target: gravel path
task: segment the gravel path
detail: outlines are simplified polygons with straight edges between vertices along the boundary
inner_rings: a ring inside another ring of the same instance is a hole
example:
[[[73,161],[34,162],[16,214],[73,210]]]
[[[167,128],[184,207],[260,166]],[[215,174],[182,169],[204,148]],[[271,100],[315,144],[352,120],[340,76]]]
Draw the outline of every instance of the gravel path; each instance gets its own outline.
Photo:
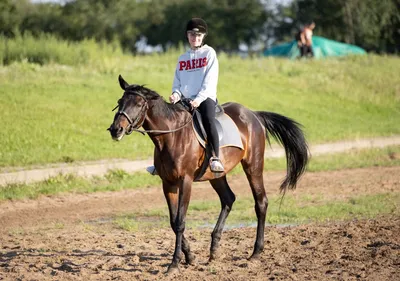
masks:
[[[59,174],[74,174],[78,176],[87,176],[102,175],[106,173],[110,170],[117,169],[124,170],[128,172],[144,171],[144,168],[152,164],[152,159],[136,161],[129,161],[117,159],[111,159],[92,162],[87,162],[68,164],[61,164],[50,166],[45,166],[27,170],[23,168],[14,168],[11,173],[8,168],[0,169],[0,186],[15,183],[29,183],[37,181],[41,181]],[[395,145],[400,145],[400,136],[395,136],[391,137],[383,137],[379,138],[363,139],[315,145],[310,145],[310,150],[312,155],[319,155],[323,154],[343,152],[355,149],[378,148]],[[270,149],[265,152],[265,158],[278,158],[284,156],[284,151],[280,146],[275,145]]]

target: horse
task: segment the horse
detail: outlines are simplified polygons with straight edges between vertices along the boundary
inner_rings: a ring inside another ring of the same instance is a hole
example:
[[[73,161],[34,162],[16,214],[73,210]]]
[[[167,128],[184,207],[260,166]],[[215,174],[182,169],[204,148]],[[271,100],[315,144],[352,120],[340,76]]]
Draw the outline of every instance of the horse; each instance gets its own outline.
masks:
[[[119,108],[109,129],[112,139],[118,141],[135,131],[143,133],[147,133],[154,145],[154,163],[157,172],[162,181],[162,186],[169,210],[170,222],[171,227],[175,234],[175,249],[172,260],[167,269],[167,273],[178,271],[182,251],[187,264],[194,264],[195,258],[184,235],[186,215],[191,195],[192,184],[194,180],[201,181],[208,181],[219,196],[221,208],[217,222],[212,232],[209,261],[216,259],[220,239],[225,222],[231,210],[236,198],[227,181],[226,175],[240,162],[247,177],[255,203],[255,211],[257,218],[256,238],[253,252],[249,260],[259,259],[264,247],[264,232],[268,203],[263,180],[264,156],[266,141],[270,144],[269,134],[285,148],[287,164],[287,173],[279,188],[283,194],[289,189],[295,189],[297,182],[305,170],[309,157],[308,146],[300,124],[289,118],[276,113],[263,111],[253,111],[240,104],[232,102],[224,103],[222,107],[225,113],[234,121],[240,132],[240,138],[243,144],[243,149],[228,146],[220,148],[220,157],[226,171],[218,174],[211,172],[209,168],[197,179],[201,172],[201,167],[205,157],[205,148],[200,145],[192,126],[192,114],[180,103],[174,104],[168,103],[156,92],[142,85],[129,84],[119,75],[119,83],[124,92],[117,105],[114,109]]]

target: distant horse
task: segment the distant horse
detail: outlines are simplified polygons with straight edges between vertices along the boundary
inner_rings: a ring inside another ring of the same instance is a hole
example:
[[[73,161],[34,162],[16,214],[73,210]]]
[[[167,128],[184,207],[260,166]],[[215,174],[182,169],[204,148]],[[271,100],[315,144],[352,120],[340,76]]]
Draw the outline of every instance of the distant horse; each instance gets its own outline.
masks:
[[[185,220],[191,194],[192,183],[201,172],[202,163],[205,157],[205,150],[199,143],[192,126],[192,114],[185,109],[181,104],[169,104],[156,92],[140,85],[130,85],[119,75],[119,83],[125,94],[118,100],[118,110],[109,129],[113,140],[121,140],[125,134],[129,134],[135,131],[146,132],[154,144],[154,163],[157,171],[162,181],[163,190],[169,209],[171,227],[176,235],[176,243],[172,261],[168,268],[168,272],[178,270],[178,265],[182,251],[188,264],[193,264],[195,257],[191,252],[188,241],[184,238]],[[226,175],[240,162],[248,179],[255,202],[255,210],[258,221],[256,239],[253,252],[249,259],[258,259],[264,247],[264,232],[268,203],[263,181],[264,155],[266,141],[269,133],[285,147],[287,165],[287,174],[280,187],[282,193],[289,189],[294,189],[308,162],[308,147],[302,131],[297,122],[276,113],[257,111],[252,111],[237,103],[226,103],[222,105],[225,112],[235,123],[239,130],[243,149],[235,147],[221,147],[220,152],[220,158],[223,163],[225,171],[219,174],[212,173],[208,167],[205,173],[197,180],[202,181],[209,181],[220,198],[221,210],[218,220],[212,234],[212,240],[210,250],[210,261],[216,258],[216,253],[221,235],[225,222],[235,200],[235,196],[227,182]],[[138,130],[142,126],[144,130]]]

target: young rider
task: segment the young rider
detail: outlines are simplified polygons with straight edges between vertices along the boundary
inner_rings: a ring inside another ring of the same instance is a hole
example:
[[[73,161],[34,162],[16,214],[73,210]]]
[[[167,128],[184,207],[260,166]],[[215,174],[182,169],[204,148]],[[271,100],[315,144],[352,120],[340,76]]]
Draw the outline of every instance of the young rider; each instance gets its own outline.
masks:
[[[207,136],[208,142],[212,147],[214,155],[210,161],[210,169],[214,172],[223,172],[224,168],[219,158],[219,138],[215,123],[215,109],[217,102],[217,89],[219,69],[218,61],[215,50],[208,45],[204,44],[204,40],[208,33],[208,28],[206,22],[200,18],[193,18],[187,23],[186,30],[186,36],[190,45],[190,49],[179,57],[175,72],[172,89],[172,93],[169,99],[171,103],[176,103],[182,98],[190,98],[192,107],[199,109]],[[149,167],[146,170],[153,174],[155,169]]]

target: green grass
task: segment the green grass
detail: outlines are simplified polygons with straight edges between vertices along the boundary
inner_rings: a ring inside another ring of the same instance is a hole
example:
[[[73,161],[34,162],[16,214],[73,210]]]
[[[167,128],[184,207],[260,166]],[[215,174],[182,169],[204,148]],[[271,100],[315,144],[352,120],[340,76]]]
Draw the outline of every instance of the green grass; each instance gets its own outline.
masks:
[[[159,177],[151,177],[144,173],[139,173],[129,174],[124,171],[115,170],[110,172],[103,176],[99,176],[88,178],[78,177],[70,174],[64,175],[60,175],[50,178],[45,181],[29,184],[11,184],[4,187],[0,187],[0,201],[7,200],[26,199],[24,198],[35,199],[41,195],[52,195],[64,193],[89,193],[107,191],[116,191],[128,189],[144,188],[150,186],[156,186],[161,184]]]
[[[137,134],[124,138],[122,142],[113,142],[105,129],[111,124],[114,114],[111,110],[116,104],[122,93],[117,80],[118,74],[122,74],[128,82],[146,85],[167,98],[170,92],[178,51],[165,54],[137,57],[125,55],[109,46],[100,47],[92,42],[66,48],[64,43],[50,38],[48,44],[55,46],[47,52],[51,53],[65,52],[65,57],[79,56],[81,48],[87,52],[87,60],[77,64],[50,59],[39,64],[28,63],[33,55],[25,54],[23,50],[16,52],[25,59],[0,68],[0,116],[2,123],[0,134],[0,167],[26,167],[50,163],[96,160],[114,158],[143,159],[152,156],[153,145],[148,137]],[[400,76],[400,58],[373,55],[310,61],[294,61],[264,58],[244,59],[219,54],[220,72],[218,93],[220,102],[236,101],[254,110],[273,111],[292,118],[303,124],[306,135],[311,144],[376,136],[400,135]],[[17,45],[35,44],[27,39]],[[46,37],[39,42],[46,43]],[[46,52],[38,47],[40,52]]]
[[[361,196],[355,196],[342,200],[333,200],[322,195],[311,197],[306,195],[302,197],[294,199],[292,195],[288,194],[280,206],[280,198],[276,197],[270,197],[267,219],[268,224],[288,225],[312,222],[321,222],[333,220],[342,220],[360,218],[372,218],[384,214],[396,214],[400,215],[400,193],[382,193],[378,194]],[[152,214],[144,213],[140,213],[121,216],[114,220],[114,224],[118,227],[130,231],[135,231],[152,228],[164,227],[168,227],[169,223],[168,212],[167,206],[162,208],[153,210]],[[219,200],[210,200],[206,201],[192,200],[190,204],[186,222],[188,228],[207,227],[213,227],[217,220],[220,210],[220,205]],[[247,197],[243,198],[239,198],[235,203],[226,223],[227,228],[235,227],[250,226],[256,225],[257,220],[254,208],[254,201],[252,197]],[[159,213],[158,217],[155,213]]]
[[[141,172],[130,174],[121,170],[113,170],[103,176],[99,176],[90,178],[79,177],[72,175],[59,175],[42,182],[38,182],[29,184],[11,184],[4,187],[0,187],[0,201],[9,200],[15,200],[27,198],[34,199],[41,195],[53,195],[63,193],[88,193],[106,191],[115,191],[129,189],[145,188],[151,186],[161,186],[161,180],[157,177],[151,176],[146,173]],[[377,149],[368,149],[330,155],[321,155],[312,158],[309,165],[308,171],[336,170],[340,169],[382,166],[400,166],[400,146]],[[265,171],[280,170],[285,170],[285,164],[284,159],[266,159]],[[244,175],[239,164],[227,177],[239,174]],[[159,216],[156,210],[152,215]]]
[[[81,42],[70,42],[58,39],[53,35],[43,33],[35,37],[28,33],[24,33],[23,35],[19,34],[14,38],[10,39],[0,35],[0,65],[9,65],[18,62],[27,62],[42,65],[54,63],[55,64],[73,66],[80,66],[84,65],[94,67],[98,70],[108,72],[106,69],[112,69],[112,62],[117,62],[125,56],[118,42],[113,44],[103,43],[97,43],[92,39],[88,39]]]
[[[318,202],[308,205],[306,204],[302,206],[302,200],[298,201],[288,197],[287,203],[285,198],[284,203],[279,211],[279,204],[274,204],[270,211],[271,213],[268,219],[268,222],[273,224],[282,223],[299,223],[311,221],[342,220],[352,218],[369,218],[374,217],[380,214],[399,213],[399,209],[400,193],[383,193],[379,194],[362,196],[355,196],[343,201],[325,201],[312,200]]]
[[[353,197],[346,200],[338,200],[334,201],[325,199],[322,194],[319,199],[317,198],[302,197],[294,199],[292,195],[288,194],[284,199],[282,205],[280,205],[280,198],[276,197],[270,198],[268,212],[267,223],[274,224],[292,224],[313,221],[340,220],[351,218],[364,217],[373,217],[380,214],[399,212],[400,193],[386,193],[380,194]],[[229,217],[229,224],[235,225],[246,224],[254,224],[256,221],[256,215],[254,209],[254,201],[252,197],[241,198],[235,202],[233,209]],[[218,201],[210,202],[206,202],[192,201],[188,216],[193,217],[195,221],[203,219],[213,217],[210,221],[206,219],[206,223],[215,223],[218,216],[220,207]]]
[[[347,152],[322,155],[316,156],[312,156],[306,170],[312,172],[320,171],[333,170],[370,167],[379,166],[400,166],[400,146],[389,146],[384,148],[366,149],[358,150],[354,149]],[[286,160],[283,158],[278,158],[274,159],[265,159],[265,169],[270,171],[277,170],[282,170],[286,168]]]

